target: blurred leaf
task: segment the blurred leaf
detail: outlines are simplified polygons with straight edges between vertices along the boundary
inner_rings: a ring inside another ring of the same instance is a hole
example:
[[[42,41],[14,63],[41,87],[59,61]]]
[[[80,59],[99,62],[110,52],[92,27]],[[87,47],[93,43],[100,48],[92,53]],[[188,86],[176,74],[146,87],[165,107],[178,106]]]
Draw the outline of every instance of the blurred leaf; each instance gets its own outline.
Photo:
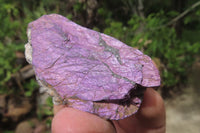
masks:
[[[191,22],[192,20],[193,19],[189,16],[187,17],[185,17],[184,22],[184,24],[187,24]]]
[[[200,9],[196,11],[195,14],[198,16],[200,16]]]
[[[52,107],[53,107],[52,97],[48,97],[46,100],[46,102],[47,106]]]
[[[25,83],[24,88],[25,86],[25,96],[29,97],[32,96],[33,93],[36,88],[38,88],[38,83],[34,80],[36,79],[31,79],[30,81]]]
[[[47,127],[51,127],[52,120],[51,119],[47,119],[46,122]]]
[[[180,12],[175,11],[170,11],[166,14],[169,15],[171,17],[175,17],[180,14],[178,13]]]

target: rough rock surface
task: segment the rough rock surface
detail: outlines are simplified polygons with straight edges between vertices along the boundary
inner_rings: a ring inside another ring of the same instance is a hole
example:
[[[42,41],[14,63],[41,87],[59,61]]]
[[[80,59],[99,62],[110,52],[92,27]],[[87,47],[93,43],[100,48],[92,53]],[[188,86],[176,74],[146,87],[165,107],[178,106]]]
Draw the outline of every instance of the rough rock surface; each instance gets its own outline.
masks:
[[[29,24],[27,32],[29,41],[26,45],[26,52],[25,52],[27,61],[32,64],[38,81],[43,90],[47,90],[53,97],[55,104],[66,104],[70,107],[96,114],[104,118],[118,120],[129,116],[136,113],[142,101],[143,92],[145,87],[154,87],[160,85],[160,77],[157,69],[150,58],[138,50],[128,46],[116,39],[104,34],[88,29],[76,24],[64,17],[56,14],[52,14],[50,15],[45,15]]]

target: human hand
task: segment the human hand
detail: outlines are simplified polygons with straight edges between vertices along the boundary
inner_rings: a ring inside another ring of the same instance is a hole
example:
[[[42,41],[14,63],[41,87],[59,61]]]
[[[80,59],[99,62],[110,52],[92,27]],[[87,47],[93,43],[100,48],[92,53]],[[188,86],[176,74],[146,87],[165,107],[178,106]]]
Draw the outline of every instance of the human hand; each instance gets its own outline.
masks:
[[[161,97],[155,90],[151,88],[147,88],[144,94],[144,99],[142,104],[140,108],[137,113],[127,118],[120,120],[108,121],[97,116],[89,113],[80,111],[72,108],[69,108],[63,105],[56,106],[55,104],[54,109],[54,113],[55,115],[52,122],[52,133],[165,133],[166,122],[165,117],[165,110],[164,103]]]

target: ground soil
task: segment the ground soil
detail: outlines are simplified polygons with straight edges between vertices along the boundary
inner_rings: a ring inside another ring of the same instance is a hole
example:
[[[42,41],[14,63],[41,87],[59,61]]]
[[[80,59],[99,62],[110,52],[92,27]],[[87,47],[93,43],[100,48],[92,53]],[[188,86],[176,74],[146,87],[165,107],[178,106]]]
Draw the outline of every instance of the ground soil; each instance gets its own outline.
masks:
[[[176,97],[168,99],[165,100],[167,124],[167,132],[165,133],[200,133],[200,92],[199,88],[190,87],[186,87],[183,92],[179,95],[176,95]]]

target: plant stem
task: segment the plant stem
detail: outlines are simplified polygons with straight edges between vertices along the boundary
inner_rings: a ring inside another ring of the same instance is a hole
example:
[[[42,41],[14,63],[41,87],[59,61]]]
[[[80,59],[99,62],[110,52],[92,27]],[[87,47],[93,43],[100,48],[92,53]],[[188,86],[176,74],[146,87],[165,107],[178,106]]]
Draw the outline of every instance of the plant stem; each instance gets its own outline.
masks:
[[[164,26],[169,26],[173,24],[178,21],[178,20],[182,18],[186,15],[191,11],[197,7],[200,6],[200,1],[197,2],[193,4],[193,5],[183,12],[169,22]]]

